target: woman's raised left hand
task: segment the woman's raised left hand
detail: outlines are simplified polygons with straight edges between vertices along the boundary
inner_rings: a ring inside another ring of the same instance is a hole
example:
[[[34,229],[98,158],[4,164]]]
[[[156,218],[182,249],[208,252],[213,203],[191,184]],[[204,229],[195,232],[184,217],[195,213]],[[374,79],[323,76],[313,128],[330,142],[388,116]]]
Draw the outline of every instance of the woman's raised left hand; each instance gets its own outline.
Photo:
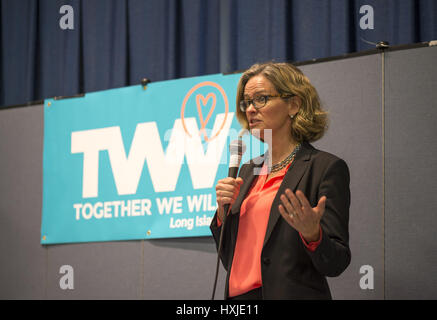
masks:
[[[304,237],[305,241],[310,242],[318,241],[320,237],[320,221],[325,211],[326,197],[325,195],[320,198],[316,207],[312,207],[302,191],[297,190],[295,195],[290,189],[286,189],[284,195],[283,193],[280,197],[282,204],[279,205],[279,211],[288,224],[298,231]]]

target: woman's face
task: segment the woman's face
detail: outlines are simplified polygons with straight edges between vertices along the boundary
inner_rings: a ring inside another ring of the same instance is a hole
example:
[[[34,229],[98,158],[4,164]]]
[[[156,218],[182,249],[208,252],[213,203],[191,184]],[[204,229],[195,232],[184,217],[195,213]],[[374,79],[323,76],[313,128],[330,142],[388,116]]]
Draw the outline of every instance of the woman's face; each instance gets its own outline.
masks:
[[[285,100],[278,97],[270,98],[269,99],[264,107],[257,109],[251,104],[246,110],[246,115],[248,122],[250,132],[259,138],[264,141],[264,134],[263,130],[269,129],[272,130],[272,137],[284,135],[285,134],[289,137],[291,130],[291,122],[290,115],[294,115],[298,110],[295,104],[291,103],[290,99]],[[258,75],[249,79],[244,90],[244,99],[253,99],[258,96],[276,96],[278,93],[271,82],[262,75]]]

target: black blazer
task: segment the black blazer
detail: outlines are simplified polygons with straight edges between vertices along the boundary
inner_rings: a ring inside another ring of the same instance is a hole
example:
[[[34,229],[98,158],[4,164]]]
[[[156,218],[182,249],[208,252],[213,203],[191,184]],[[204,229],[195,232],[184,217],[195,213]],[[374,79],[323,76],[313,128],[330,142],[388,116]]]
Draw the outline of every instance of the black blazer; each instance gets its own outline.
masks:
[[[315,149],[311,144],[304,142],[285,176],[271,207],[270,213],[261,256],[262,291],[264,299],[332,299],[326,277],[337,277],[347,268],[351,259],[351,254],[348,243],[349,239],[348,228],[350,200],[349,171],[345,161],[329,153]],[[290,188],[293,192],[300,190],[304,193],[313,207],[317,205],[318,201],[324,194],[327,198],[325,210],[321,221],[322,235],[322,241],[314,252],[309,251],[303,243],[298,232],[285,221],[279,213],[280,195],[284,193],[286,188]],[[231,213],[226,220],[221,258],[224,267],[227,271],[225,294],[225,299],[228,298],[229,279],[237,236],[239,220],[239,213],[241,205],[254,179],[254,169],[261,167],[261,157],[242,165],[239,175],[243,180],[239,195],[231,208]],[[217,227],[217,212],[210,227],[217,246],[219,241],[221,227]]]

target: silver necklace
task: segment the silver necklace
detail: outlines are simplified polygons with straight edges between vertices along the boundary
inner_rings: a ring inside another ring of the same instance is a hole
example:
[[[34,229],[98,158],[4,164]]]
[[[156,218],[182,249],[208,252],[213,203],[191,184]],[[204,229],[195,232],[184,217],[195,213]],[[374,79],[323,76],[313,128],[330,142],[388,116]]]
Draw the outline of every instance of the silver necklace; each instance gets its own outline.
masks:
[[[299,143],[294,149],[285,159],[278,163],[270,167],[269,166],[269,171],[272,173],[279,171],[285,167],[291,162],[292,162],[297,152],[300,150],[301,144]]]

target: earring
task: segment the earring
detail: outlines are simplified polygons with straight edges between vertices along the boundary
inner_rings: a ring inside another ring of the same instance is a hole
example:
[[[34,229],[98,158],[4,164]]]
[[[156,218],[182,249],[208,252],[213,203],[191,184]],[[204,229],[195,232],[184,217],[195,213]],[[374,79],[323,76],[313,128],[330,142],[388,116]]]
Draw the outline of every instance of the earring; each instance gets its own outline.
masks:
[[[294,115],[289,115],[292,120],[294,117]]]

